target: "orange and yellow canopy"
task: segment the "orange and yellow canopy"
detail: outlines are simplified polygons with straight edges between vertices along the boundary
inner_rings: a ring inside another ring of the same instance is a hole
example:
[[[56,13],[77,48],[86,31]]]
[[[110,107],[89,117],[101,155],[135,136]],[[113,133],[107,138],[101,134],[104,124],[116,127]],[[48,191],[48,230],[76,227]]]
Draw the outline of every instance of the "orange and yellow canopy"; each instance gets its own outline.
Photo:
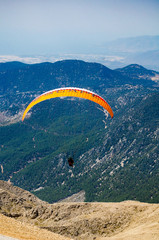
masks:
[[[108,111],[111,117],[113,118],[113,112],[111,108],[107,102],[101,97],[97,94],[91,91],[85,89],[69,87],[67,88],[60,88],[56,89],[46,92],[39,96],[34,99],[28,106],[25,110],[23,115],[22,117],[22,121],[23,121],[28,111],[36,104],[49,99],[59,97],[75,97],[87,99],[94,102],[98,104]]]

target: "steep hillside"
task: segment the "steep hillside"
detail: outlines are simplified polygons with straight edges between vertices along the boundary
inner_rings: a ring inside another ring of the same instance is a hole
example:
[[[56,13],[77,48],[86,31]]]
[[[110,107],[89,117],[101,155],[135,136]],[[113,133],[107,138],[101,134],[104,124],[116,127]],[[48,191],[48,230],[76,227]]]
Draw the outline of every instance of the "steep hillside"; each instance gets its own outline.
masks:
[[[156,190],[156,186],[158,179],[157,171],[158,167],[158,130],[159,126],[158,117],[159,110],[158,97],[158,93],[149,94],[136,98],[136,93],[141,94],[140,90],[135,88],[130,89],[128,94],[128,90],[121,96],[123,88],[115,92],[111,92],[111,97],[116,98],[116,104],[115,116],[113,120],[109,119],[105,120],[105,115],[91,104],[81,103],[76,102],[71,103],[71,110],[69,110],[70,103],[67,101],[51,108],[52,104],[45,103],[40,106],[41,110],[37,107],[30,118],[23,124],[17,124],[4,127],[1,130],[1,140],[4,144],[1,155],[3,158],[3,174],[0,175],[5,179],[10,178],[16,184],[29,190],[33,190],[35,194],[47,201],[53,202],[82,190],[86,191],[86,201],[116,201],[130,199],[137,199],[143,201],[158,202],[158,196]],[[67,157],[74,154],[75,162],[75,167],[70,170],[67,164]],[[14,158],[9,156],[14,153]],[[69,111],[70,116],[67,116]]]

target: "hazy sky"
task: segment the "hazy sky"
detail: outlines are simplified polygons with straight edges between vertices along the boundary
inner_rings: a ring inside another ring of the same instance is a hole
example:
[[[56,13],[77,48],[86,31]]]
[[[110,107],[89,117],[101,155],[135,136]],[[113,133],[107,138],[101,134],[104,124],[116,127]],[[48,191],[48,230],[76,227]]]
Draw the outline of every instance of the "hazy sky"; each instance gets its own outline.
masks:
[[[91,48],[102,44],[107,41],[123,37],[128,37],[146,35],[159,35],[159,0],[0,0],[0,55],[5,54],[28,54],[26,55],[41,54],[68,53],[82,53],[86,51],[91,52]]]

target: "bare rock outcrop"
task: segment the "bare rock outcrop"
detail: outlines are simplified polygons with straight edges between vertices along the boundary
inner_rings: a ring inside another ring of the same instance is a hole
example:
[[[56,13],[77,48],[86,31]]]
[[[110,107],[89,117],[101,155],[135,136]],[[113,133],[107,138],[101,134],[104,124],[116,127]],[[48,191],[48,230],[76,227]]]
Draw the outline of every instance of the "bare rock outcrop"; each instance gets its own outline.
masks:
[[[85,200],[85,191],[81,191],[77,193],[72,195],[73,196],[71,196],[59,201],[60,202],[84,202]]]

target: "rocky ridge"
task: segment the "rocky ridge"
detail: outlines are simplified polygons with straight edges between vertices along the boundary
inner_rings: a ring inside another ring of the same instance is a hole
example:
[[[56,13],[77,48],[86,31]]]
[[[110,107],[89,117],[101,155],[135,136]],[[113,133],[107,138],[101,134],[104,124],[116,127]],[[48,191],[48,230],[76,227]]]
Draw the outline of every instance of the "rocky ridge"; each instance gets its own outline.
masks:
[[[141,239],[147,240],[151,234],[151,239],[157,239],[159,236],[158,222],[159,208],[158,204],[150,204],[131,201],[127,201],[119,203],[96,203],[98,202],[86,203],[82,202],[78,203],[61,203],[49,204],[40,200],[36,197],[28,192],[17,187],[13,186],[6,182],[0,180],[0,213],[18,221],[36,226],[54,233],[62,235],[67,239],[68,238],[79,240],[108,239],[112,240],[115,239],[127,239],[127,235],[131,239]],[[46,240],[50,238],[42,238]],[[21,239],[27,239],[26,237]]]

